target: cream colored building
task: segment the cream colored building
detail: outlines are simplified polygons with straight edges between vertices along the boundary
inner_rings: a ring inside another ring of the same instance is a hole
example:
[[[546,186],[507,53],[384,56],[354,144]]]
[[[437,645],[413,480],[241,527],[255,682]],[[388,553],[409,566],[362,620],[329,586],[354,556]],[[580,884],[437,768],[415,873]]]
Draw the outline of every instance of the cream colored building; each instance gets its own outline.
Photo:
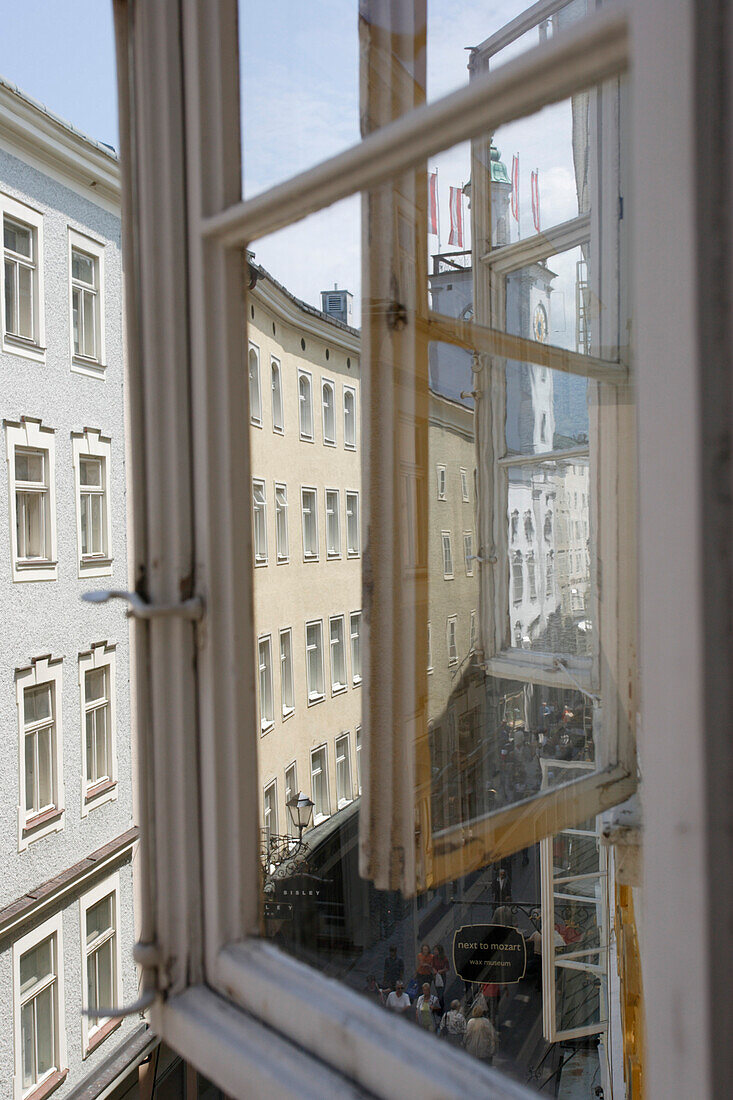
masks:
[[[255,620],[258,638],[259,766],[264,830],[280,836],[290,830],[286,801],[302,790],[315,802],[314,825],[351,803],[358,794],[361,705],[361,469],[359,333],[296,299],[261,268],[251,265],[256,284],[248,299],[249,375],[250,389]]]

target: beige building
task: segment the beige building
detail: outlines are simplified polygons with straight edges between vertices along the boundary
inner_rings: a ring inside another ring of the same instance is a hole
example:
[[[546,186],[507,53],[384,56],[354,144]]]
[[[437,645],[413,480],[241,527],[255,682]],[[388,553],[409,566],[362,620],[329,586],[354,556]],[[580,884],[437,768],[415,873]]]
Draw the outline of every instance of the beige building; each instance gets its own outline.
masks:
[[[286,802],[301,790],[314,800],[313,825],[353,802],[360,790],[359,765],[361,706],[361,473],[359,332],[294,298],[266,272],[252,264],[252,273],[258,280],[248,299],[249,371],[251,430],[255,621],[258,638],[259,765],[263,823],[267,834],[281,835],[291,830]]]

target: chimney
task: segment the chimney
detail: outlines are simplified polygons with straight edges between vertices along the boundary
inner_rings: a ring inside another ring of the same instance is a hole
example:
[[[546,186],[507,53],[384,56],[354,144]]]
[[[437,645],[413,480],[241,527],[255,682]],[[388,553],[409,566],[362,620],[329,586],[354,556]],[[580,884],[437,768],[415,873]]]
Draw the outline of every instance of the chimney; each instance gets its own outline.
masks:
[[[334,290],[321,291],[322,307],[323,313],[348,325],[352,325],[352,312],[353,296],[348,290],[338,289],[338,284],[334,282]]]

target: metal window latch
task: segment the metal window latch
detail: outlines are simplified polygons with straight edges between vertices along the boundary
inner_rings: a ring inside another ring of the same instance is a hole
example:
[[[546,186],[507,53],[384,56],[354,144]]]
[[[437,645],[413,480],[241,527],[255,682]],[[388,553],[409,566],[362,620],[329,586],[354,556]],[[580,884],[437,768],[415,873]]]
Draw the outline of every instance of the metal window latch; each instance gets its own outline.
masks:
[[[87,602],[98,604],[105,603],[112,599],[121,599],[126,601],[129,605],[126,616],[144,620],[149,620],[157,618],[178,617],[194,621],[202,619],[204,612],[204,605],[201,597],[195,596],[176,604],[149,604],[138,593],[121,590],[93,590],[82,594],[82,599]]]
[[[137,1000],[125,1006],[99,1007],[94,1009],[82,1008],[82,1014],[91,1018],[116,1018],[133,1016],[143,1012],[152,1005],[157,995],[153,976],[159,972],[160,954],[157,944],[136,942],[133,948],[133,957],[142,970],[141,992]]]

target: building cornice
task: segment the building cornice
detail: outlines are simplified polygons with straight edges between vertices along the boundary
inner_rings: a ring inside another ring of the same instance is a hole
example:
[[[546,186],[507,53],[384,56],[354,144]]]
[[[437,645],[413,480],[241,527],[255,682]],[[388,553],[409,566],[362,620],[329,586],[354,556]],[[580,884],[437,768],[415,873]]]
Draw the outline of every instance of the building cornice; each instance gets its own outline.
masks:
[[[337,346],[348,353],[359,357],[361,349],[360,333],[323,313],[296,298],[267,272],[258,265],[252,264],[259,276],[254,291],[250,292],[253,298],[270,310],[282,321],[321,340],[331,346]]]
[[[119,214],[121,198],[119,162],[114,152],[83,134],[0,78],[0,146],[75,190],[91,201]]]
[[[0,910],[0,942],[12,935],[32,916],[34,920],[40,919],[47,910],[72,893],[87,879],[109,869],[128,855],[139,836],[139,827],[133,827],[91,854],[34,889],[26,893]]]

